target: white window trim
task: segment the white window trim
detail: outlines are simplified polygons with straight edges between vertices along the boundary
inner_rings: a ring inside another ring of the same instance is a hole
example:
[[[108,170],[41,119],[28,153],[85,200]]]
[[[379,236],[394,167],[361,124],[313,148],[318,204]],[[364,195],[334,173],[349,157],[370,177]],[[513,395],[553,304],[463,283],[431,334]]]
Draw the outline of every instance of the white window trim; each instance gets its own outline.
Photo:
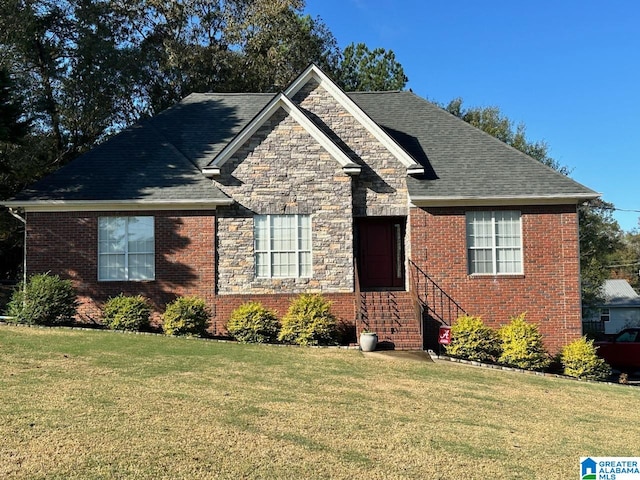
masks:
[[[307,278],[312,278],[313,274],[313,257],[312,234],[312,219],[311,215],[295,214],[286,215],[276,214],[267,214],[265,215],[257,215],[254,219],[254,252],[255,274],[256,278],[265,279]],[[295,250],[276,250],[272,249],[272,220],[276,217],[285,217],[283,216],[295,217],[296,229]],[[295,253],[296,269],[296,276],[273,276],[273,253]],[[266,249],[258,249],[258,232],[255,220],[258,216],[266,218],[267,230]],[[301,239],[299,235],[300,229],[300,218],[307,217],[309,221],[309,249],[300,249],[300,243]],[[258,264],[257,257],[259,253],[268,255],[269,260],[267,265],[268,275],[260,275],[258,271]],[[310,259],[309,275],[301,275],[300,253],[309,253]]]
[[[468,274],[472,276],[511,276],[524,274],[524,253],[523,236],[522,215],[521,211],[515,210],[475,210],[466,212],[465,219],[465,233],[467,245],[467,265]],[[519,247],[520,253],[520,270],[516,272],[498,272],[498,257],[497,252],[502,249],[512,249],[515,247],[498,247],[496,244],[496,213],[510,212],[517,213],[519,221],[519,235],[520,243]],[[469,216],[482,212],[491,214],[491,247],[472,247],[469,243],[468,236],[469,220]],[[486,250],[491,249],[492,263],[492,272],[488,273],[484,273],[472,272],[472,266],[471,257],[469,253],[472,250]]]
[[[156,272],[155,265],[155,217],[147,215],[142,216],[122,216],[100,217],[98,219],[98,256],[97,269],[98,281],[103,282],[135,282],[154,281]],[[105,257],[115,255],[110,253],[104,253],[100,252],[100,229],[99,224],[101,218],[121,218],[125,219],[125,237],[124,266],[125,278],[117,279],[100,277],[100,257],[104,256]],[[152,222],[153,238],[154,239],[152,252],[135,252],[138,254],[153,255],[153,274],[151,278],[130,278],[129,271],[129,255],[130,257],[128,237],[129,239],[129,219],[132,218],[150,218]]]

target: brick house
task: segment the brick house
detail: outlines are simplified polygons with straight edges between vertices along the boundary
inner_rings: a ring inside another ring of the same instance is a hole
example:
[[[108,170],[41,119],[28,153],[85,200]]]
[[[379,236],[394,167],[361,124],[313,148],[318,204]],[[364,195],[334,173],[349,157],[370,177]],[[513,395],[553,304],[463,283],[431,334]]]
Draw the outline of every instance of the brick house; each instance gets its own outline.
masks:
[[[290,299],[301,292],[322,292],[331,302],[335,314],[358,331],[367,326],[396,348],[420,348],[433,345],[437,325],[451,322],[463,312],[480,316],[495,326],[526,310],[529,320],[538,322],[552,352],[581,334],[577,205],[597,194],[409,92],[344,93],[314,64],[280,94],[192,94],[173,107],[118,134],[4,204],[26,217],[26,264],[28,274],[50,271],[73,280],[81,297],[80,319],[99,319],[101,302],[118,293],[143,294],[152,300],[157,312],[178,295],[196,294],[206,299],[214,313],[210,331],[222,335],[230,312],[244,301],[257,300],[284,315]]]

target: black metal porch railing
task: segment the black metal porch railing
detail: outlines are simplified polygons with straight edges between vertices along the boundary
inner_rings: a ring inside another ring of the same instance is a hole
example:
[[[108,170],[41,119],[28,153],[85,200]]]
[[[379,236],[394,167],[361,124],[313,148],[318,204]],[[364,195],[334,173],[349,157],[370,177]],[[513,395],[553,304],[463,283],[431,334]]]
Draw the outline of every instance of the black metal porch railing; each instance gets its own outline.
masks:
[[[466,314],[465,310],[448,294],[425,272],[411,260],[409,260],[412,288],[414,290],[416,299],[422,308],[423,312],[433,319],[445,325],[450,325],[459,317]]]

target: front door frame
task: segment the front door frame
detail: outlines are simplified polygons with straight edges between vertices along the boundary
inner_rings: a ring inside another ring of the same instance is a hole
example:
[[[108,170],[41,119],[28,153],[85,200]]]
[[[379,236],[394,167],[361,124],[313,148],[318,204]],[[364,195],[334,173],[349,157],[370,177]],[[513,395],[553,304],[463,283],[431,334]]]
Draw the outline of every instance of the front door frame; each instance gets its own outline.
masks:
[[[361,289],[366,291],[385,290],[406,290],[405,243],[407,218],[398,216],[392,217],[358,217],[354,219],[355,243],[355,250],[359,278]],[[373,239],[371,235],[377,235]],[[370,256],[369,251],[373,252]]]

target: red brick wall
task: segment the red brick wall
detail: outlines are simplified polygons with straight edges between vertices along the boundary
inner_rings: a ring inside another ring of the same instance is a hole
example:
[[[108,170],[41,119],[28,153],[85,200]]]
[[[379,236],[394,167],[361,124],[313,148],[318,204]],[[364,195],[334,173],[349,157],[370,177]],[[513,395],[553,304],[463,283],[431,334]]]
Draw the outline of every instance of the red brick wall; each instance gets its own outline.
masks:
[[[579,250],[576,206],[570,205],[508,208],[522,212],[523,251],[523,275],[495,276],[473,276],[468,274],[466,245],[466,226],[465,213],[469,208],[412,208],[410,215],[410,224],[412,243],[412,260],[471,315],[480,315],[488,325],[497,326],[507,323],[511,317],[526,311],[528,321],[538,323],[548,349],[554,353],[568,343],[581,335],[581,314],[579,278]],[[476,210],[492,210],[492,208],[476,208]]]
[[[140,294],[152,300],[155,311],[155,321],[164,310],[166,304],[181,295],[199,295],[213,305],[215,280],[215,211],[136,211],[132,212],[83,212],[29,213],[27,217],[27,274],[51,272],[73,280],[78,292],[81,305],[79,315],[81,321],[99,321],[101,304],[110,297],[123,293],[129,295]],[[150,215],[155,217],[155,249],[156,277],[154,281],[131,282],[97,282],[97,274],[98,216],[139,216]]]
[[[165,211],[137,212],[80,212],[28,213],[27,274],[50,272],[73,280],[81,302],[78,320],[100,322],[100,310],[102,303],[110,297],[123,293],[129,295],[140,294],[152,300],[155,312],[153,320],[158,321],[167,303],[182,295],[198,295],[206,300],[214,314],[210,330],[215,334],[226,334],[224,327],[233,309],[245,302],[253,300],[262,302],[266,307],[276,310],[281,317],[286,313],[289,303],[296,295],[288,294],[266,295],[215,295],[216,276],[215,263],[215,212]],[[154,281],[132,282],[97,282],[98,216],[138,216],[151,215],[155,217],[155,247],[156,277]],[[355,298],[353,293],[324,295],[332,304],[332,311],[342,322],[353,323],[355,316]]]

